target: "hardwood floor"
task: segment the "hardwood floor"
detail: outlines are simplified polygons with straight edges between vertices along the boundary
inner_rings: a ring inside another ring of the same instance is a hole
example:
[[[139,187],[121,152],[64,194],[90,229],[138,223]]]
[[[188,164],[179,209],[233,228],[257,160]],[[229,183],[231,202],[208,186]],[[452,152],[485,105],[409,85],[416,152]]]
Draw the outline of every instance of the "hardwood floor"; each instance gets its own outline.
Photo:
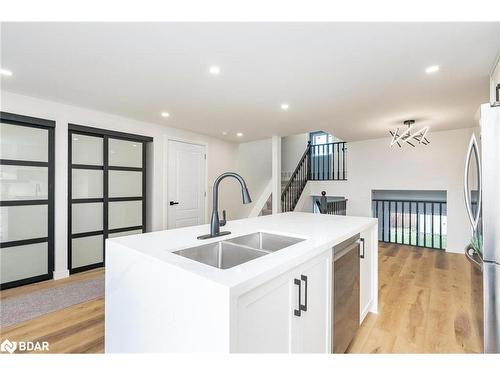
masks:
[[[349,349],[349,353],[478,353],[482,351],[482,341],[479,335],[478,322],[471,308],[475,297],[471,289],[471,275],[474,271],[463,255],[407,246],[379,243],[379,314],[368,314]]]
[[[381,244],[379,248],[379,314],[369,314],[363,323],[349,349],[350,353],[474,353],[481,352],[481,342],[471,308],[473,295],[470,287],[471,269],[463,255],[407,246]],[[104,299],[100,298],[69,307],[7,328],[0,332],[1,340],[6,338],[17,341],[49,341],[50,353],[102,353],[104,349]],[[45,282],[1,292],[1,298],[8,298],[52,286],[88,279],[102,275],[103,270],[98,270],[72,276],[62,280]]]
[[[36,341],[40,342],[47,341],[49,345],[49,353],[104,353],[104,298],[99,298],[68,307],[0,330],[0,341],[7,339],[14,341]],[[104,269],[99,269],[77,274],[61,280],[53,280],[7,290],[0,292],[0,299],[10,298],[35,291],[57,286],[94,278],[104,275]]]

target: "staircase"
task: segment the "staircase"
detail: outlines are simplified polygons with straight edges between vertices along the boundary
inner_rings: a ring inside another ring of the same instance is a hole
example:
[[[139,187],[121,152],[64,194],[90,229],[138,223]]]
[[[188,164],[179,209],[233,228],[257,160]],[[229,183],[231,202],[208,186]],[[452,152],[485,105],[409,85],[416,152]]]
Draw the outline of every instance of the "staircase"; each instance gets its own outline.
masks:
[[[311,144],[309,141],[304,153],[298,163],[296,168],[290,177],[290,179],[283,189],[281,196],[281,204],[282,212],[286,212],[293,211],[310,177],[311,165],[310,161],[311,161],[310,153],[311,149]]]
[[[312,145],[309,141],[304,153],[299,161],[297,166],[282,191],[281,198],[281,202],[282,212],[288,212],[294,210],[306,185],[309,180],[347,180],[346,167],[346,142],[338,142],[326,144]]]
[[[264,206],[260,212],[258,216],[262,216],[271,215],[272,213],[272,194],[271,194],[266,202]],[[287,184],[289,180],[286,180],[282,179],[281,182],[281,190],[283,191]]]
[[[259,216],[264,216],[271,215],[272,213],[272,196],[271,194],[266,202],[265,206],[264,206],[259,214]]]

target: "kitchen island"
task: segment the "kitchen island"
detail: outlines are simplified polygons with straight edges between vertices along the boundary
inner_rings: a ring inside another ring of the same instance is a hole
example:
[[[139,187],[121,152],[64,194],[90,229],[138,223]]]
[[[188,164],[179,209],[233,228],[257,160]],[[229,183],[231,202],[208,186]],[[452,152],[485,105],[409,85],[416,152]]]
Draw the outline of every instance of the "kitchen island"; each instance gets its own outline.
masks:
[[[110,239],[106,240],[105,335],[105,351],[114,353],[135,352],[331,352],[333,332],[333,247],[357,235],[362,239],[363,246],[359,269],[359,318],[361,322],[368,312],[377,312],[377,219],[370,218],[292,212],[231,221],[223,228],[232,234],[205,240],[196,239],[208,231],[208,225],[197,226]]]

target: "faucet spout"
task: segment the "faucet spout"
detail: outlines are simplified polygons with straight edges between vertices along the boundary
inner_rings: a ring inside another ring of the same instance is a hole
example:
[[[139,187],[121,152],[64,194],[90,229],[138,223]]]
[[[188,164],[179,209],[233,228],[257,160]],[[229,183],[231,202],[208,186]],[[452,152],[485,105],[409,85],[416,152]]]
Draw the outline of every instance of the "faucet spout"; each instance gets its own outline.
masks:
[[[204,239],[216,237],[223,235],[230,234],[230,232],[220,232],[220,224],[218,212],[219,185],[222,180],[228,177],[232,177],[236,179],[240,184],[242,191],[242,201],[244,205],[252,202],[248,189],[244,180],[239,174],[232,172],[225,172],[216,178],[213,188],[213,194],[212,209],[210,227],[210,234],[199,236],[198,239]]]

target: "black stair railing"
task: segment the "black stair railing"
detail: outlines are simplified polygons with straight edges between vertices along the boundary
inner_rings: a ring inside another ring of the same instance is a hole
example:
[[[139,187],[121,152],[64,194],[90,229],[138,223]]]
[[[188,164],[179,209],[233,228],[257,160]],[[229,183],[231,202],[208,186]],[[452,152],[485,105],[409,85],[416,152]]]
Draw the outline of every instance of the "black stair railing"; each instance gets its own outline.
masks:
[[[346,142],[339,142],[317,145],[312,145],[309,141],[306,149],[283,191],[281,195],[282,212],[293,211],[306,185],[308,180],[347,180],[346,165]]]
[[[346,216],[347,203],[347,199],[338,200],[329,202],[328,201],[324,210],[323,210],[319,199],[317,199],[316,202],[317,207],[321,214],[339,215]]]
[[[293,211],[310,177],[310,153],[311,145],[309,141],[307,147],[298,164],[287,184],[283,190],[281,196],[282,212]]]
[[[310,152],[310,163],[311,167],[310,180],[347,180],[346,169],[346,142],[336,142],[334,143],[316,145],[311,145]]]

